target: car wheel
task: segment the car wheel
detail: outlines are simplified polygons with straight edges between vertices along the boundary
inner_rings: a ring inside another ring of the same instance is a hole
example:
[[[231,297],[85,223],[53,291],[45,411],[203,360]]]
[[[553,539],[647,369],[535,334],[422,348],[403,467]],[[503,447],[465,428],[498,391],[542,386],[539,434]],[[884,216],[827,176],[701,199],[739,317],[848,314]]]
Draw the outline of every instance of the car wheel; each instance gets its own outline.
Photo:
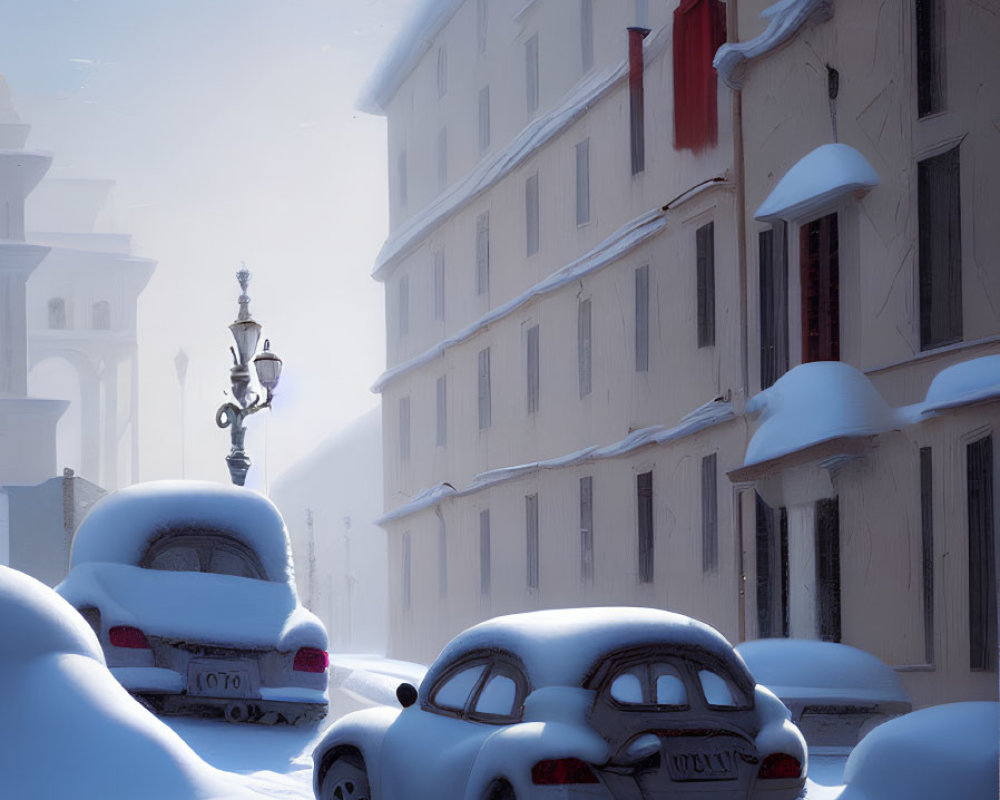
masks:
[[[516,795],[512,786],[506,780],[498,780],[493,783],[486,795],[485,800],[516,800]]]
[[[339,758],[332,763],[323,779],[320,789],[320,800],[369,800],[370,796],[368,777],[362,761],[358,756],[346,755]]]

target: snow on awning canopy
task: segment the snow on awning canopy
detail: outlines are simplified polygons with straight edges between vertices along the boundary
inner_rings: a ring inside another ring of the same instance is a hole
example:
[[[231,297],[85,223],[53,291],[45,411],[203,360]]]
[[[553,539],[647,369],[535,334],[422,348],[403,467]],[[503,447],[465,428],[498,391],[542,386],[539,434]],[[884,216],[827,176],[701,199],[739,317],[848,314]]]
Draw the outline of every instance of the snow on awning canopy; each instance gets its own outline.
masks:
[[[1000,398],[1000,355],[990,355],[958,363],[944,369],[934,378],[925,396],[922,413],[926,414]]]
[[[864,192],[881,183],[878,174],[862,154],[847,144],[833,143],[820,146],[798,161],[781,179],[761,206],[756,210],[755,219],[762,220],[782,219],[791,220],[801,218],[837,198],[847,194],[860,191]]]

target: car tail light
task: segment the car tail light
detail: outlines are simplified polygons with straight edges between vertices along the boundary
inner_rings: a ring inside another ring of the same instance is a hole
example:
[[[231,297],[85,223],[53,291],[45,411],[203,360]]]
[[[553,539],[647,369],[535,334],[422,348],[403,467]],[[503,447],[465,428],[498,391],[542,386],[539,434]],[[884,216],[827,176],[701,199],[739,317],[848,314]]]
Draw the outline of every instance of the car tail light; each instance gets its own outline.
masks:
[[[590,784],[599,782],[588,764],[576,758],[564,758],[560,759],[544,760],[535,764],[532,769],[532,784],[541,785]]]
[[[758,779],[788,779],[801,777],[801,765],[798,759],[790,755],[781,753],[775,753],[766,757],[759,768]]]
[[[109,629],[109,640],[112,646],[136,649],[149,649],[149,644],[143,631],[137,628],[129,626],[116,626]]]
[[[329,660],[327,652],[316,648],[305,647],[299,649],[294,657],[293,670],[315,673],[320,673],[325,671],[329,665]]]

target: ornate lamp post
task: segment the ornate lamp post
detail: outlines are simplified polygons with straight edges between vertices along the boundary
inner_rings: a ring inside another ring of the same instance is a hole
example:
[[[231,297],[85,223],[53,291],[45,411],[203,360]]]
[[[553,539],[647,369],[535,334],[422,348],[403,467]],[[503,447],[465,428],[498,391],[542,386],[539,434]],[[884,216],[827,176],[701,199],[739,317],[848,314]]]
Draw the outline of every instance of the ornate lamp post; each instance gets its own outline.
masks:
[[[269,340],[265,340],[264,347],[260,353],[256,353],[261,327],[250,315],[248,305],[250,300],[247,290],[251,274],[244,266],[236,275],[242,291],[238,300],[239,308],[237,319],[229,326],[236,343],[236,349],[230,348],[235,363],[231,370],[231,394],[235,401],[224,403],[216,412],[216,423],[221,428],[230,427],[232,448],[226,460],[233,483],[243,486],[251,461],[244,449],[245,434],[244,419],[249,415],[271,406],[274,390],[279,380],[282,362],[270,349]],[[260,393],[251,388],[252,381],[249,366],[252,357],[258,383],[265,393],[265,398],[262,402]]]

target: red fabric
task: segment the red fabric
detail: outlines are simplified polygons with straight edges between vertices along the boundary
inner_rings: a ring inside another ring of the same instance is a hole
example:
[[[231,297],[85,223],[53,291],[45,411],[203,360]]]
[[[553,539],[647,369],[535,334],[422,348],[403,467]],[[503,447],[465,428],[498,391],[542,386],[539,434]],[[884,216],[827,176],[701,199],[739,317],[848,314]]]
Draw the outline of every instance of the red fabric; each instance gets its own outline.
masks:
[[[726,40],[725,5],[719,0],[683,0],[674,13],[673,41],[675,149],[690,149],[696,152],[717,145],[718,135],[717,92],[717,76],[712,64],[715,53]]]

